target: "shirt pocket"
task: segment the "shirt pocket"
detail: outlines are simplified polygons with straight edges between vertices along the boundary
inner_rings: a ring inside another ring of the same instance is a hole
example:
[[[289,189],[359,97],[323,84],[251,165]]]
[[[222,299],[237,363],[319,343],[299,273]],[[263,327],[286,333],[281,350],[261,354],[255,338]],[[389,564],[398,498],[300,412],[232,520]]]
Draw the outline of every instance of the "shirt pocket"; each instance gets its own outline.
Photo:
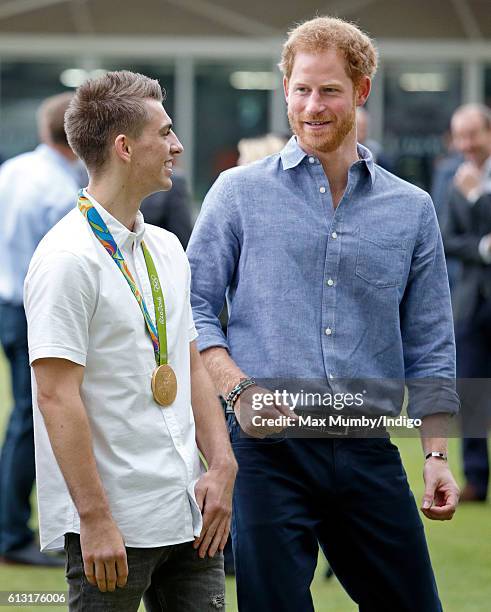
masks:
[[[360,231],[356,261],[355,274],[364,281],[378,288],[382,288],[399,286],[402,282],[404,273],[406,254],[406,247],[405,242],[399,241],[392,236],[378,232],[372,236]]]

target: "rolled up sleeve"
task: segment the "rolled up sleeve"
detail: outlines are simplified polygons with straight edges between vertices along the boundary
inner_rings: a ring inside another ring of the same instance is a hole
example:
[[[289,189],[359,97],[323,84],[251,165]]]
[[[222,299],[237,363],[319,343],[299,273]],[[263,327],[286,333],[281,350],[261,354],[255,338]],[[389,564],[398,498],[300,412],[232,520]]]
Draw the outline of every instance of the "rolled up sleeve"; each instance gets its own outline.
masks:
[[[453,414],[458,413],[459,401],[455,388],[456,365],[454,331],[449,287],[442,241],[434,208],[430,198],[426,196],[422,210],[419,230],[413,253],[406,290],[400,306],[400,318],[405,370],[409,391],[408,413],[413,418],[421,418],[430,414],[443,412]]]

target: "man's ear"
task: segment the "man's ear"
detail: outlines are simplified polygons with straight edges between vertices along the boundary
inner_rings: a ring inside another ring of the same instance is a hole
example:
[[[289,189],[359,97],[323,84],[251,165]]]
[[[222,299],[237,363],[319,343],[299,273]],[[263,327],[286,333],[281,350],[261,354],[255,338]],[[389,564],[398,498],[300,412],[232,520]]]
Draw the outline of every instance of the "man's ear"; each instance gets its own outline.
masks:
[[[284,76],[283,79],[283,88],[286,102],[287,102],[288,105],[288,87],[289,85],[288,80],[286,76]]]
[[[358,82],[356,86],[356,106],[363,106],[368,98],[370,94],[371,88],[371,79],[366,76],[362,76]]]
[[[131,160],[131,148],[127,136],[122,133],[115,138],[114,143],[114,149],[117,156],[120,159],[127,162]]]

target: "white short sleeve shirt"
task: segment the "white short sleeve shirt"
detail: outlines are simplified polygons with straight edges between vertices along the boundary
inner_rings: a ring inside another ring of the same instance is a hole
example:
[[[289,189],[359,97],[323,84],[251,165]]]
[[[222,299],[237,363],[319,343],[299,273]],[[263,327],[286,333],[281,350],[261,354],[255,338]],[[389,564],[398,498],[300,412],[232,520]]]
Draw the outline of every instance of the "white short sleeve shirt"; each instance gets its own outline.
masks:
[[[109,500],[112,514],[128,547],[158,547],[192,540],[202,530],[201,514],[194,496],[194,485],[202,471],[195,439],[195,428],[191,404],[189,343],[197,337],[189,303],[190,270],[186,256],[177,238],[163,229],[145,224],[140,212],[132,233],[96,202],[92,200],[116,241],[144,298],[150,314],[154,318],[153,298],[141,247],[143,237],[152,256],[162,285],[166,307],[168,355],[178,381],[178,396],[171,406],[163,408],[154,401],[151,390],[151,377],[156,364],[152,345],[141,310],[122,273],[94,235],[86,219],[78,209],[73,210],[44,237],[33,256],[25,282],[24,300],[28,324],[30,362],[47,357],[65,358],[85,367],[81,394],[89,419],[97,467]],[[79,532],[79,517],[53,453],[42,416],[37,405],[35,379],[33,375],[33,405],[41,548],[52,549],[63,546],[63,535],[68,532]]]

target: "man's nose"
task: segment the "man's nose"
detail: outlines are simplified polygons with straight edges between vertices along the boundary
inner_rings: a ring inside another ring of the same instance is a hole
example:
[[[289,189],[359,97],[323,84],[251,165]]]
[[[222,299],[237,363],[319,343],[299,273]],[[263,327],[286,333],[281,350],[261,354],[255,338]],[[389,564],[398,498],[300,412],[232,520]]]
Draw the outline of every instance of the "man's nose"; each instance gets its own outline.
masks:
[[[325,111],[327,105],[323,101],[320,95],[316,92],[312,92],[309,97],[306,108],[307,112],[313,114],[317,114]]]
[[[472,141],[467,139],[467,140],[462,141],[461,146],[461,150],[464,154],[467,153],[471,152],[473,149],[473,145]]]
[[[174,155],[178,155],[182,153],[183,151],[183,146],[176,135],[174,134],[173,140],[171,144],[171,151]]]

